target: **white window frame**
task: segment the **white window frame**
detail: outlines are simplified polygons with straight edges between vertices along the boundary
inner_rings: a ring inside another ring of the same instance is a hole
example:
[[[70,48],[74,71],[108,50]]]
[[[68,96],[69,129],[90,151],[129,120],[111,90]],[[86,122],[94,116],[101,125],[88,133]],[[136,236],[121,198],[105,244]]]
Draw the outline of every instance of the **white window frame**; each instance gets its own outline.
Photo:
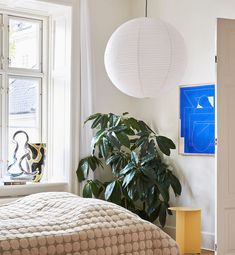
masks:
[[[48,92],[49,56],[48,52],[49,38],[49,19],[47,16],[43,16],[31,14],[22,13],[15,11],[0,10],[0,21],[2,19],[1,25],[2,29],[1,31],[2,39],[3,44],[0,50],[1,62],[0,70],[1,84],[1,98],[2,96],[1,105],[2,128],[1,133],[2,138],[0,153],[1,162],[0,173],[0,177],[3,177],[7,169],[8,163],[8,145],[9,141],[8,132],[8,124],[9,122],[8,117],[9,115],[8,106],[9,77],[24,78],[34,79],[36,78],[40,80],[40,98],[39,102],[40,106],[39,108],[40,128],[40,137],[42,142],[47,143],[48,129]],[[9,67],[8,63],[9,57],[9,18],[13,17],[17,19],[32,20],[41,23],[40,29],[41,33],[40,32],[41,41],[39,49],[39,69],[17,68]],[[48,164],[47,160],[46,169]]]

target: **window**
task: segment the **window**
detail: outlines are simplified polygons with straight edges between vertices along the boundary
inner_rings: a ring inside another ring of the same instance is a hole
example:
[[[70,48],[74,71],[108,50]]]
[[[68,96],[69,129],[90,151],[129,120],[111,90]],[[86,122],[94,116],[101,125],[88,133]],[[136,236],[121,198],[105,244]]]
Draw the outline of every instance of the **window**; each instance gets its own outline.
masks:
[[[47,19],[41,19],[36,16],[30,16],[4,12],[0,16],[0,22],[4,28],[0,34],[0,51],[1,57],[0,74],[1,96],[0,94],[1,110],[0,120],[1,128],[0,136],[1,150],[1,162],[2,160],[0,175],[3,176],[9,164],[11,163],[15,145],[12,141],[13,134],[19,130],[25,131],[29,136],[29,141],[33,143],[43,142],[47,142],[47,104],[41,102],[47,102],[48,81],[47,58],[47,43],[48,39],[42,31],[47,30]],[[19,140],[26,139],[20,136]]]
[[[72,35],[72,7],[53,3],[42,1],[33,0],[31,1],[24,1],[24,5],[19,1],[6,1],[9,3],[2,10],[0,2],[0,158],[1,162],[0,169],[0,178],[4,176],[8,166],[12,161],[12,155],[16,145],[12,141],[12,137],[16,130],[23,130],[28,133],[30,142],[41,142],[46,143],[46,166],[43,178],[43,182],[48,182],[50,185],[56,183],[67,183],[71,180],[72,166],[71,159],[73,152],[72,147],[76,147],[76,142],[71,143],[71,126],[73,113],[71,99],[72,91],[78,91],[76,83],[78,81],[77,72],[72,73],[72,69],[79,69],[79,57],[75,53],[71,57],[72,41],[77,39],[73,39],[72,36],[76,35],[76,29]],[[22,193],[15,187],[8,193],[8,189],[1,189],[0,196],[16,194],[20,195],[25,194],[25,189],[29,189],[29,186],[23,188]],[[26,138],[23,135],[18,137],[18,140]],[[71,68],[71,60],[73,57],[73,68]],[[73,45],[77,50],[77,43]]]

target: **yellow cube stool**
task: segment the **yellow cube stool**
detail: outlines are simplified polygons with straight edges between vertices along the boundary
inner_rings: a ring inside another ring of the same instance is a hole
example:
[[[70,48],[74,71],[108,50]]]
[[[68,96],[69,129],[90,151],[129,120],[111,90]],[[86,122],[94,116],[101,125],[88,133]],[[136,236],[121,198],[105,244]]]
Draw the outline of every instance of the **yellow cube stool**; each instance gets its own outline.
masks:
[[[170,207],[169,210],[176,211],[176,242],[178,243],[180,250],[182,254],[189,253],[200,253],[201,251],[201,209],[196,208],[178,207]]]

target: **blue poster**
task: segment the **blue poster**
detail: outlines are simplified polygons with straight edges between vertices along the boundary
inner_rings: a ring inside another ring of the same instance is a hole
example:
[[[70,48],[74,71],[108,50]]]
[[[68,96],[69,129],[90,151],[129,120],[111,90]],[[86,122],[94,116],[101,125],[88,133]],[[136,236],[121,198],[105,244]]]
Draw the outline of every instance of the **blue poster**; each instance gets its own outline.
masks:
[[[215,84],[210,85],[190,86],[184,86],[180,87],[180,142],[184,144],[180,146],[183,148],[183,153],[188,154],[215,154]]]

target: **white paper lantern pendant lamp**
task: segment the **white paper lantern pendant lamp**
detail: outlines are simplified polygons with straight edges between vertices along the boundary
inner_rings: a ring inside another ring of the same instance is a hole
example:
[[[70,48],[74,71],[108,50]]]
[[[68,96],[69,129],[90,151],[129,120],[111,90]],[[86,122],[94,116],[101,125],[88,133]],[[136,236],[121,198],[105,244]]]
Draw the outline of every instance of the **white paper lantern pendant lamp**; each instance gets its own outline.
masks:
[[[108,42],[105,53],[105,67],[108,75],[114,85],[120,90],[127,95],[139,98],[149,98],[156,97],[162,94],[162,92],[170,89],[173,87],[178,85],[183,76],[186,66],[186,47],[182,36],[173,26],[159,19],[147,18],[147,0],[146,1],[146,17],[139,18],[128,21],[119,27],[112,35]]]

